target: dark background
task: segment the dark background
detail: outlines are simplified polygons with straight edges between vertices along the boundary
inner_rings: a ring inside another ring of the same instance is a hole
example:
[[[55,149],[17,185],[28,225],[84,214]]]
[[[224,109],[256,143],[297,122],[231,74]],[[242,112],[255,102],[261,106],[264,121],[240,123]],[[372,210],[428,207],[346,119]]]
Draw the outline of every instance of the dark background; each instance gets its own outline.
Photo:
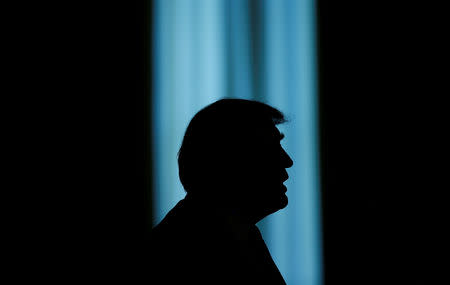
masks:
[[[326,284],[430,284],[430,279],[436,277],[435,259],[430,244],[435,243],[431,224],[438,218],[430,213],[433,207],[428,200],[436,182],[435,161],[430,151],[435,147],[433,141],[439,120],[433,100],[436,90],[438,67],[435,48],[439,25],[431,22],[437,14],[427,6],[414,7],[412,3],[404,4],[389,2],[369,3],[365,1],[323,1],[318,1],[321,160],[325,274]]]
[[[18,81],[29,88],[32,95],[27,104],[22,103],[22,111],[34,110],[32,118],[23,119],[34,128],[27,132],[23,149],[27,149],[25,174],[32,189],[46,189],[32,192],[31,198],[44,200],[42,204],[30,203],[45,213],[26,216],[39,224],[33,227],[27,223],[23,244],[28,244],[36,253],[30,261],[35,274],[49,276],[55,280],[90,280],[135,283],[148,277],[145,254],[151,208],[149,187],[151,183],[150,154],[151,131],[150,127],[151,69],[150,45],[151,1],[127,1],[120,3],[110,2],[101,4],[83,3],[61,6],[19,8],[20,19],[33,15],[32,21],[16,20],[17,37],[25,40],[18,51],[24,62],[17,68],[25,73]],[[435,265],[440,249],[434,237],[434,220],[441,229],[446,224],[437,219],[442,216],[432,189],[443,189],[436,179],[440,172],[435,161],[442,153],[435,142],[435,133],[444,133],[443,120],[432,95],[444,93],[437,84],[443,77],[439,69],[443,58],[437,40],[445,36],[437,7],[387,2],[347,1],[332,1],[318,0],[320,136],[325,276],[326,284],[426,284],[441,272]]]

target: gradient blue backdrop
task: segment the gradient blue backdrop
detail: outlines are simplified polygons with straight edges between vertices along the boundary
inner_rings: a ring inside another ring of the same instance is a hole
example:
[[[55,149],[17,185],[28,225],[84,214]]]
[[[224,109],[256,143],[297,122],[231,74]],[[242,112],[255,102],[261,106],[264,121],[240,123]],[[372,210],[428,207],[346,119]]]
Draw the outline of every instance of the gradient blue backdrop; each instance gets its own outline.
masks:
[[[160,222],[165,215],[185,194],[179,179],[176,156],[188,123],[195,113],[205,106],[224,96],[258,100],[272,105],[285,113],[291,122],[278,127],[286,136],[283,145],[294,161],[294,166],[288,170],[290,178],[287,182],[289,202],[288,207],[270,216],[258,224],[271,253],[287,283],[314,285],[322,284],[321,240],[319,181],[317,113],[317,96],[315,4],[313,0],[284,1],[210,0],[155,0],[153,10],[153,72],[154,78],[152,106],[154,138],[152,149],[154,159],[154,225]]]

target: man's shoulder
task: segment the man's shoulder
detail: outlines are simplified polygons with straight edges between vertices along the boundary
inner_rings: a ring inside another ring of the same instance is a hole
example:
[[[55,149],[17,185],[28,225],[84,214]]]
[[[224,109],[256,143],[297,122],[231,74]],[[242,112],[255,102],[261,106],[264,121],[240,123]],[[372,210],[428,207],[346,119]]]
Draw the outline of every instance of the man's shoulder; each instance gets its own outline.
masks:
[[[256,270],[245,244],[234,235],[232,230],[219,217],[215,217],[213,213],[198,208],[191,204],[180,202],[166,216],[152,231],[152,246],[153,250],[152,257],[154,263],[152,267],[156,275],[160,274],[173,281],[178,278],[185,280],[210,280],[219,276],[228,276],[225,283],[236,284],[243,280],[251,280],[258,277],[255,274]],[[174,270],[183,274],[176,275],[170,274]],[[205,284],[201,282],[196,283]]]
[[[163,244],[171,243],[175,246],[178,244],[194,243],[203,237],[205,237],[210,229],[209,224],[204,222],[203,217],[204,213],[199,212],[197,209],[185,201],[183,199],[177,203],[155,227],[151,231],[150,235],[152,243],[157,243],[159,247]]]
[[[192,246],[198,247],[198,249],[206,248],[214,245],[223,247],[233,240],[232,233],[225,223],[214,216],[214,214],[194,203],[189,203],[189,201],[181,200],[175,207],[171,209],[158,225],[153,228],[150,235],[152,243],[158,246],[169,243],[175,245],[188,244]]]
[[[169,211],[166,215],[151,231],[150,237],[152,241],[162,241],[166,240],[180,231],[185,223],[182,219],[185,219],[186,214],[182,206],[181,200],[176,206]]]

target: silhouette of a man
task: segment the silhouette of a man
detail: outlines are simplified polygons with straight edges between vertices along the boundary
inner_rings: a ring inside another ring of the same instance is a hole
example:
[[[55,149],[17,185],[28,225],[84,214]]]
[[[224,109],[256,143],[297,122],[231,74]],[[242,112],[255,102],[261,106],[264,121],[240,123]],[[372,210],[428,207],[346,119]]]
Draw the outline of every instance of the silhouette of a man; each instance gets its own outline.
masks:
[[[293,162],[279,143],[283,136],[275,126],[286,121],[284,115],[278,110],[260,102],[238,99],[222,99],[204,108],[195,115],[188,126],[178,155],[179,173],[180,179],[187,194],[151,232],[151,241],[152,275],[157,284],[286,284],[273,261],[258,229],[255,224],[266,216],[287,206],[286,188],[282,183],[289,178],[286,169],[292,166]]]

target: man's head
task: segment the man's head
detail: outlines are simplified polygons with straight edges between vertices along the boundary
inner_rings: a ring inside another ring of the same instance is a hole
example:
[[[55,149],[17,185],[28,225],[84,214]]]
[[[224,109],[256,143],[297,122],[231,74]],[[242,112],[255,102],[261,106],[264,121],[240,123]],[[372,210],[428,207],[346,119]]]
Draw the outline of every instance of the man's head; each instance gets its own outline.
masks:
[[[250,212],[259,219],[280,209],[287,205],[286,188],[283,183],[288,177],[285,168],[291,167],[293,162],[281,146],[280,141],[283,137],[275,126],[285,122],[284,115],[276,109],[260,102],[238,99],[222,99],[204,108],[193,117],[186,131],[178,156],[179,171],[180,179],[188,195],[199,197]]]

